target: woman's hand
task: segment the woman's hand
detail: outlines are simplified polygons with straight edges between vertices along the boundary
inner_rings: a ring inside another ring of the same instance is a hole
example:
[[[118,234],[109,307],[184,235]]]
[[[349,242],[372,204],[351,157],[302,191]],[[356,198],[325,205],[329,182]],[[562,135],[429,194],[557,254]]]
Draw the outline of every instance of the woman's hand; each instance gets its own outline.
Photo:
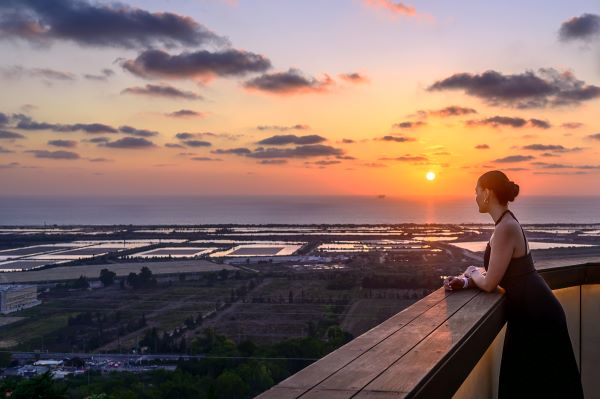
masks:
[[[476,270],[477,270],[477,267],[472,265],[470,265],[465,271],[463,274],[467,277],[471,277],[471,273]]]
[[[485,276],[486,272],[484,268],[471,265],[471,266],[468,267],[464,273],[464,276],[470,278],[471,278],[473,273],[478,272],[484,276]]]
[[[444,281],[444,286],[445,290],[450,291],[461,289],[464,287],[464,281],[462,277],[463,276],[448,276]]]

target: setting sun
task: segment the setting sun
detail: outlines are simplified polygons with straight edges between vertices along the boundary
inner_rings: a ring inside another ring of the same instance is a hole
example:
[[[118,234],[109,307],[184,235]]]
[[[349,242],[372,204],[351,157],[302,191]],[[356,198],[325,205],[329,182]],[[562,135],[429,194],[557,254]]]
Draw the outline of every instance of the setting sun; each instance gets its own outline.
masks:
[[[433,181],[436,177],[436,176],[435,172],[431,171],[430,171],[426,173],[426,179],[430,181]]]

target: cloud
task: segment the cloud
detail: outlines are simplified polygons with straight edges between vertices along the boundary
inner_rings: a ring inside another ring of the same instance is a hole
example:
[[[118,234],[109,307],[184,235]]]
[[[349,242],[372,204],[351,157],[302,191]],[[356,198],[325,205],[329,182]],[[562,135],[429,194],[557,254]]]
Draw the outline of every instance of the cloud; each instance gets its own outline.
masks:
[[[159,133],[155,131],[153,131],[142,129],[137,129],[130,126],[120,126],[119,128],[119,132],[134,136],[143,137],[150,137],[159,135]]]
[[[389,11],[395,14],[399,14],[403,15],[412,16],[416,14],[416,11],[414,7],[405,4],[401,2],[389,0],[362,0],[366,5],[377,8],[381,8]]]
[[[127,60],[122,63],[122,67],[133,74],[146,78],[160,77],[173,79],[194,78],[202,78],[207,79],[216,76],[244,76],[250,73],[257,73],[264,72],[271,68],[271,63],[265,56],[245,51],[233,49],[228,49],[220,52],[210,52],[206,50],[201,50],[194,52],[185,52],[178,55],[172,55],[160,50],[147,50],[142,53],[134,60]]]
[[[287,160],[283,159],[263,159],[258,162],[259,164],[272,165],[287,164],[288,162]]]
[[[253,151],[247,148],[241,147],[240,148],[222,149],[218,149],[211,151],[212,153],[217,154],[226,154],[245,155],[249,154]]]
[[[371,168],[380,168],[387,167],[387,165],[382,163],[372,162],[368,163],[364,163],[363,166]]]
[[[589,135],[586,137],[596,140],[600,140],[600,133],[596,133],[596,134]]]
[[[210,142],[199,140],[184,140],[183,142],[186,146],[191,147],[208,147],[212,145]]]
[[[28,150],[27,153],[32,153],[37,158],[51,159],[60,160],[75,160],[80,159],[80,155],[74,152],[60,150],[56,151],[38,150]]]
[[[77,124],[65,125],[59,125],[53,130],[61,132],[67,132],[82,131],[86,133],[94,134],[105,133],[117,133],[117,130],[105,124],[97,123],[75,123]]]
[[[344,74],[339,74],[338,76],[343,80],[352,83],[356,84],[360,83],[364,83],[368,82],[368,81],[367,77],[358,73],[348,73]]]
[[[315,144],[313,145],[303,145],[292,148],[264,148],[260,147],[256,149],[251,153],[245,156],[256,158],[302,158],[326,156],[332,156],[343,155],[344,151],[330,146],[319,144]]]
[[[75,80],[75,75],[69,72],[65,72],[47,68],[28,68],[14,65],[16,66],[5,67],[1,68],[1,72],[4,78],[9,79],[36,78],[40,78],[52,80],[67,81],[71,81]]]
[[[302,136],[292,135],[276,135],[263,139],[257,142],[257,144],[268,145],[280,145],[295,144],[300,145],[315,144],[320,143],[326,141],[326,138],[318,135],[306,135]]]
[[[573,73],[566,71],[561,73],[552,68],[542,68],[536,73],[530,70],[520,74],[505,75],[492,69],[481,74],[459,73],[442,80],[436,82],[428,88],[429,91],[462,90],[467,94],[481,99],[489,105],[498,106],[506,106],[518,108],[534,108],[553,107],[569,105],[576,105],[600,97],[600,87],[592,85],[586,85],[584,81],[576,79]]]
[[[182,109],[180,110],[165,114],[167,116],[175,118],[199,117],[203,117],[205,116],[203,113],[187,109]]]
[[[75,148],[77,145],[77,141],[71,140],[64,140],[59,139],[55,140],[52,140],[48,141],[48,145],[65,148]]]
[[[107,138],[105,137],[96,137],[86,140],[85,141],[97,144],[100,143],[105,143],[111,141]]]
[[[530,164],[537,166],[538,166],[545,169],[556,169],[571,168],[574,166],[566,164],[550,163],[549,163],[537,161]]]
[[[552,125],[547,121],[533,118],[529,120],[529,123],[534,127],[545,129],[548,129],[552,127]]]
[[[182,140],[186,140],[191,139],[195,137],[195,134],[191,133],[183,132],[179,133],[178,133],[174,136],[178,139]]]
[[[485,119],[473,120],[466,121],[466,125],[471,127],[480,126],[484,126],[488,125],[496,128],[502,126],[506,126],[514,128],[521,128],[527,126],[538,128],[547,129],[551,127],[551,124],[549,122],[542,120],[533,118],[528,120],[519,117],[497,116],[486,118]]]
[[[392,128],[409,129],[421,127],[427,125],[427,123],[422,121],[403,121],[405,122],[401,122],[393,124]]]
[[[473,114],[477,114],[476,110],[472,108],[457,106],[449,106],[444,108],[436,110],[420,110],[415,113],[416,116],[424,118],[429,117],[437,117],[444,118],[449,117],[466,115]]]
[[[25,136],[19,133],[17,133],[10,131],[4,130],[0,130],[0,139],[21,139],[25,138]]]
[[[196,157],[189,158],[192,160],[197,161],[221,161],[223,160],[219,158],[215,158],[200,156]]]
[[[43,0],[3,0],[0,4],[0,37],[15,38],[37,42],[50,42],[56,40],[72,41],[80,45],[98,47],[102,46],[131,48],[140,47],[146,48],[158,44],[170,47],[175,45],[196,46],[210,43],[227,44],[227,40],[215,34],[189,17],[167,12],[152,13],[144,10],[119,3],[103,4],[77,0],[54,0],[50,2]]]
[[[110,77],[114,75],[114,71],[108,68],[104,68],[106,69],[102,69],[101,74],[97,75],[91,74],[83,74],[84,78],[89,80],[96,81],[107,81]]]
[[[302,124],[298,124],[290,126],[272,125],[261,125],[257,126],[257,129],[261,131],[274,130],[279,131],[300,130],[307,130],[310,128],[308,125]]]
[[[305,161],[304,164],[309,165],[328,166],[332,165],[339,164],[342,162],[338,160],[331,160],[325,159],[327,160],[309,161]]]
[[[521,147],[523,149],[537,151],[551,151],[563,153],[566,152],[578,152],[584,149],[579,147],[567,148],[561,145],[538,144],[532,144]]]
[[[345,139],[342,139],[341,143],[344,144],[351,144],[355,143],[355,140],[351,139],[343,138]]]
[[[0,125],[4,125],[8,123],[10,119],[9,118],[6,114],[2,113],[0,113]]]
[[[321,93],[326,92],[329,86],[333,84],[333,80],[326,74],[323,80],[318,80],[312,77],[307,77],[299,70],[291,67],[287,72],[283,72],[267,74],[262,75],[245,82],[244,87],[273,94],[285,95],[289,94],[308,93]]]
[[[16,126],[16,128],[24,130],[49,130],[57,132],[71,132],[82,131],[89,134],[110,133],[118,133],[118,130],[105,124],[99,123],[87,123],[65,124],[58,124],[43,122],[37,122],[25,115],[21,114],[17,114],[12,116],[19,121]]]
[[[344,156],[344,150],[321,144],[313,144],[311,145],[301,145],[291,148],[261,147],[251,150],[247,148],[219,149],[210,151],[215,154],[233,154],[252,158],[263,159],[290,158],[306,158],[326,156]]]
[[[473,147],[476,149],[488,149],[491,147],[487,144],[480,144]]]
[[[164,84],[147,84],[143,87],[133,87],[127,88],[121,91],[121,94],[132,94],[156,97],[178,98],[192,100],[198,100],[203,98],[202,96],[189,91],[183,91],[171,86]]]
[[[387,135],[380,138],[375,139],[378,140],[382,141],[399,142],[412,142],[416,141],[416,139],[411,137],[401,136],[397,136]]]
[[[564,41],[577,40],[581,40],[588,41],[595,38],[600,37],[600,15],[586,13],[578,17],[574,17],[562,23],[559,32],[559,38]]]
[[[181,144],[175,143],[167,143],[163,145],[168,148],[184,148],[186,147]]]
[[[565,122],[560,126],[566,129],[576,129],[580,128],[584,126],[584,124],[579,122]]]
[[[9,150],[1,146],[0,147],[0,153],[5,153],[3,154],[12,153],[15,151]]]
[[[554,172],[538,172],[534,171],[533,174],[540,175],[584,175],[589,174],[589,172],[581,171],[574,171]]]
[[[533,159],[535,159],[535,157],[527,155],[528,156],[522,155],[511,155],[513,156],[508,156],[501,158],[496,159],[491,162],[495,162],[504,163],[521,162],[526,161]]]
[[[405,155],[397,157],[383,157],[378,159],[381,161],[394,161],[409,162],[424,161],[428,161],[428,158],[424,156],[416,155],[405,154]]]
[[[88,160],[91,162],[95,162],[99,163],[104,162],[112,162],[112,160],[107,158],[101,157],[97,157],[99,158],[92,158]]]
[[[20,166],[20,163],[18,162],[9,162],[11,163],[1,164],[0,165],[0,169],[5,169],[12,168]]]
[[[127,149],[141,149],[155,147],[154,143],[142,137],[124,137],[114,141],[107,142],[101,145],[110,148]]]

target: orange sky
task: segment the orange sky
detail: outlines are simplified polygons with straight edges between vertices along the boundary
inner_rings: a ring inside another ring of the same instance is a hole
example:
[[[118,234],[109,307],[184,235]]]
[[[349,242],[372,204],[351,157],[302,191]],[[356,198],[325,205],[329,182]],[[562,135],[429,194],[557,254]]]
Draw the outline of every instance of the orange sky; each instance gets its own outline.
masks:
[[[0,179],[4,194],[130,195],[139,194],[338,194],[412,196],[471,196],[477,177],[488,169],[500,169],[521,186],[522,195],[598,195],[600,128],[594,112],[600,104],[598,53],[600,37],[577,37],[567,28],[585,22],[584,12],[599,14],[594,2],[579,2],[573,12],[557,6],[537,22],[524,26],[531,5],[513,4],[494,5],[495,12],[461,1],[455,9],[435,4],[392,6],[398,2],[374,1],[333,2],[325,7],[309,1],[301,5],[285,1],[271,7],[254,7],[244,2],[210,1],[194,7],[185,2],[130,2],[131,9],[111,9],[108,3],[91,4],[72,0],[65,4],[88,4],[92,13],[106,6],[116,19],[138,7],[160,23],[160,11],[174,13],[188,36],[178,36],[167,29],[154,33],[134,23],[117,38],[101,31],[87,37],[84,29],[59,36],[60,24],[53,13],[69,15],[73,9],[47,11],[18,6],[13,12],[35,12],[47,24],[35,39],[13,31],[0,45],[1,54],[11,54],[0,61],[0,133]],[[496,34],[498,28],[511,22],[519,26],[505,35]],[[320,14],[304,27],[296,19],[313,15],[318,6]],[[92,124],[103,124],[113,132],[90,132]],[[177,90],[177,95],[158,94],[158,88]],[[184,117],[168,115],[183,110],[197,115]],[[433,182],[424,179],[428,170],[437,173]],[[510,12],[511,7],[523,8],[518,16]],[[479,30],[486,22],[492,31]],[[498,83],[490,83],[491,71]],[[193,40],[214,40],[205,44]]]

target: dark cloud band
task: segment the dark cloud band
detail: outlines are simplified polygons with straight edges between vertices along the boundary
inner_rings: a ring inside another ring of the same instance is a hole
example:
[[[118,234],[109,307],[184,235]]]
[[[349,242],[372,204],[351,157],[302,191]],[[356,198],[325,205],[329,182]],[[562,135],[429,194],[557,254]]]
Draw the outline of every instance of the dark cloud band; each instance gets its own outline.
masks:
[[[221,52],[211,52],[204,50],[193,52],[187,52],[177,55],[172,55],[160,50],[146,50],[134,60],[128,60],[122,63],[123,68],[136,75],[148,78],[155,77],[178,78],[186,78],[220,76],[243,76],[249,73],[263,72],[271,68],[271,63],[265,56],[249,52],[233,49],[229,49]]]
[[[88,46],[102,46],[131,48],[138,47],[148,47],[158,43],[170,46],[176,45],[195,46],[208,43],[227,44],[227,40],[215,34],[189,17],[167,12],[154,13],[121,4],[108,4],[92,3],[82,0],[2,0],[0,4],[0,37],[21,39],[39,42],[58,40],[65,40]]]
[[[579,80],[570,72],[560,72],[551,68],[542,68],[537,73],[530,71],[519,74],[505,75],[499,72],[491,70],[481,74],[459,73],[434,83],[428,89],[429,91],[462,90],[467,94],[481,99],[490,105],[499,106],[508,106],[518,108],[538,108],[571,105],[577,105],[585,101],[600,98],[600,86],[588,85],[583,81]]]

